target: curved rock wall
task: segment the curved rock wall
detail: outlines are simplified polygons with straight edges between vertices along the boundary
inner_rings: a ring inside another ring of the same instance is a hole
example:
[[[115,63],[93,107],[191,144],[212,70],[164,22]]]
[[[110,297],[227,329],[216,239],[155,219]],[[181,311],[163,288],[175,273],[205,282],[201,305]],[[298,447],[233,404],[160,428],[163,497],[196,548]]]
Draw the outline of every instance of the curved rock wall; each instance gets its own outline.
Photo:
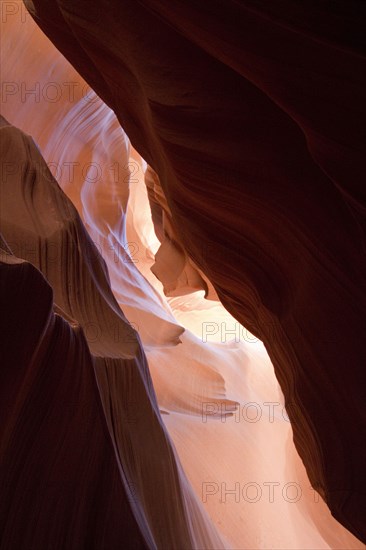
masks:
[[[273,363],[293,423],[294,440],[314,487],[322,494],[336,518],[364,540],[365,446],[359,441],[365,422],[363,378],[365,319],[365,277],[363,163],[359,144],[364,113],[361,26],[364,7],[355,1],[348,11],[343,3],[315,5],[309,11],[300,3],[282,2],[270,7],[265,1],[217,3],[208,10],[205,2],[171,5],[160,1],[132,2],[83,2],[36,0],[28,4],[38,24],[116,114],[135,147],[158,174],[182,242],[189,255],[212,282],[223,304],[238,320],[263,340]]]
[[[160,257],[175,269],[184,266],[186,249],[213,281],[223,301],[247,327],[264,339],[283,389],[297,444],[315,487],[327,497],[340,520],[353,530],[362,522],[362,411],[361,363],[363,355],[361,334],[362,270],[351,277],[363,260],[360,194],[342,191],[343,199],[320,173],[312,158],[329,174],[337,164],[338,190],[356,182],[358,135],[362,105],[357,101],[359,47],[356,18],[318,8],[311,23],[300,5],[281,11],[252,2],[243,7],[226,2],[225,16],[219,5],[208,12],[198,4],[171,11],[163,3],[151,2],[148,10],[124,3],[125,13],[101,2],[101,12],[80,2],[62,2],[64,18],[60,18],[55,4],[44,3],[42,15],[51,37],[115,110],[130,138],[160,175],[162,203],[182,249],[177,266],[169,253]],[[361,544],[332,519],[321,501],[317,501],[293,447],[291,428],[284,415],[267,416],[269,403],[284,406],[267,357],[260,344],[216,303],[203,300],[199,293],[164,299],[161,285],[150,272],[159,243],[153,234],[143,182],[144,161],[130,148],[128,138],[112,114],[32,22],[17,15],[7,13],[2,46],[2,76],[9,88],[2,109],[8,119],[35,137],[45,159],[77,209],[94,245],[40,158],[34,164],[44,182],[35,186],[29,173],[18,171],[28,160],[4,155],[6,184],[17,182],[2,199],[1,216],[13,252],[42,270],[54,289],[55,313],[74,328],[76,318],[98,376],[100,397],[118,463],[126,467],[115,483],[122,491],[115,504],[127,521],[105,545],[144,544],[136,526],[149,546],[173,545],[238,548],[361,548]],[[144,345],[161,413],[194,491],[180,472],[178,481],[154,480],[149,448],[162,460],[171,444],[152,445],[148,436],[164,433],[152,388],[147,368],[135,331],[129,329],[119,305],[138,332]],[[22,481],[14,498],[14,484],[24,462],[22,454],[10,476],[4,503],[13,503],[5,524],[7,547],[29,546],[31,539],[22,529],[29,502],[39,502],[34,483],[27,501],[20,507]],[[102,547],[100,531],[111,526],[103,518],[106,501],[101,498],[101,510],[83,509],[82,524],[70,525],[66,509],[47,531],[30,534],[43,547],[47,541],[60,541],[66,525],[69,540],[88,540],[88,522],[93,512],[101,519],[92,532],[97,547]],[[38,415],[26,425],[21,422],[7,451],[6,473],[23,440],[38,433]],[[126,408],[121,395],[145,411],[140,430],[126,429],[123,419],[137,416],[135,405]],[[256,501],[224,495],[239,484],[242,495],[249,482],[263,495]],[[323,92],[328,102],[317,110],[327,50],[327,78],[339,83]],[[354,109],[340,116],[336,109],[353,86]],[[116,16],[110,26],[126,30],[101,37],[100,19]],[[169,504],[172,493],[184,506],[187,521],[179,519]],[[301,500],[277,498],[287,485],[302,490]],[[11,367],[8,386],[16,395],[21,374]],[[99,461],[89,479],[96,496],[102,467]],[[65,362],[86,368],[75,345]],[[223,541],[219,542],[207,516],[196,508],[201,499]],[[102,170],[102,179],[79,169],[91,163]],[[163,516],[148,511],[160,492]],[[215,328],[211,344],[203,339],[203,326]],[[317,48],[318,64],[311,68],[309,44]],[[188,278],[184,271],[173,294],[181,293]],[[253,423],[245,414],[254,407],[262,418]],[[74,36],[61,31],[66,20],[73,22]],[[42,453],[37,445],[27,459],[33,464]],[[274,501],[264,499],[269,483],[274,483]],[[318,28],[327,15],[334,33]],[[306,133],[307,142],[296,139],[296,124]],[[73,447],[66,444],[62,456],[72,461]],[[64,243],[58,264],[54,239]],[[348,58],[348,74],[338,57],[339,50]],[[58,101],[50,101],[57,87],[65,92]],[[225,330],[235,327],[235,340],[228,341]],[[256,83],[260,94],[233,71]],[[68,508],[71,495],[67,492],[59,506]],[[38,293],[46,300],[49,289],[46,283]],[[21,319],[24,300],[13,309]],[[34,326],[43,324],[33,307]],[[64,482],[74,475],[65,465]],[[316,149],[321,131],[325,146]],[[351,24],[352,36],[340,35]],[[216,489],[204,498],[203,487]],[[291,58],[290,37],[297,45]],[[237,342],[237,327],[246,341]],[[285,58],[288,62],[286,87],[284,69]],[[43,475],[31,468],[34,480]],[[117,375],[123,362],[126,375]],[[164,539],[152,534],[158,527]],[[81,428],[77,416],[73,432]],[[348,168],[344,179],[339,165]],[[41,514],[52,514],[53,504]],[[137,464],[149,464],[139,473]],[[52,449],[44,462],[52,461]],[[304,154],[302,143],[312,152]]]

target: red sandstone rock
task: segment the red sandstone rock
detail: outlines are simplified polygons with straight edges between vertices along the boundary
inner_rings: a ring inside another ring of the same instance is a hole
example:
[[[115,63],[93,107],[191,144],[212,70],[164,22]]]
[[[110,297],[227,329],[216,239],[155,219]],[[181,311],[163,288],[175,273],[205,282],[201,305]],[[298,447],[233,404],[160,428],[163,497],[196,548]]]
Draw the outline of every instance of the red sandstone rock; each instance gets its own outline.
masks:
[[[365,321],[364,169],[360,138],[364,124],[364,61],[360,42],[364,6],[358,2],[316,4],[308,8],[299,2],[218,2],[213,5],[202,2],[171,4],[157,1],[127,2],[46,1],[28,2],[38,24],[116,114],[135,147],[158,174],[176,227],[186,251],[212,282],[222,302],[235,317],[263,340],[273,363],[293,422],[294,440],[314,487],[322,493],[336,519],[365,541],[365,446],[362,440],[365,423],[364,401]]]

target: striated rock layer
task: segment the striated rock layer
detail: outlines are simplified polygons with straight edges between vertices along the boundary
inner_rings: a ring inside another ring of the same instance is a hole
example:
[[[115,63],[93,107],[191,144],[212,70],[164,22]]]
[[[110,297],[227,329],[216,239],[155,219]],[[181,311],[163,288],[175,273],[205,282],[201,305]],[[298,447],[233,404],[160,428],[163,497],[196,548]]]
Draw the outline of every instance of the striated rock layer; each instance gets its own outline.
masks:
[[[101,549],[122,548],[127,540],[132,549],[148,548],[131,511],[131,495],[127,494],[122,482],[112,443],[104,417],[93,369],[93,361],[83,334],[78,326],[71,325],[61,316],[53,312],[52,290],[40,273],[33,265],[1,250],[0,264],[2,305],[1,328],[4,341],[1,352],[2,375],[1,416],[3,424],[0,450],[2,463],[1,488],[1,548],[65,548],[76,549],[89,547]]]
[[[334,516],[358,537],[365,541],[365,446],[362,436],[365,424],[364,398],[365,270],[363,159],[360,142],[364,122],[362,32],[363,5],[358,2],[317,4],[310,7],[301,2],[216,2],[208,11],[206,2],[170,3],[157,1],[94,2],[63,0],[26,2],[36,21],[117,116],[137,150],[157,172],[179,237],[190,257],[213,284],[224,306],[244,325],[264,341],[285,397],[294,432],[294,440],[313,486],[322,494]]]
[[[2,507],[0,516],[4,548],[122,548],[223,548],[223,543],[186,478],[161,418],[140,338],[125,318],[111,290],[106,265],[87,233],[75,208],[57,184],[31,138],[1,119],[1,168],[18,167],[1,180],[1,230],[3,247],[1,259],[2,323],[2,364],[5,368],[1,409],[5,429],[1,439],[2,474],[1,479]],[[22,259],[12,256],[11,248],[21,251]]]
[[[218,300],[216,293],[209,280],[200,272],[186,253],[182,244],[179,238],[179,232],[175,229],[171,214],[157,174],[148,165],[145,175],[145,183],[147,188],[153,223],[155,232],[159,239],[161,245],[154,256],[155,262],[151,269],[158,279],[163,283],[164,293],[167,296],[178,296],[188,294],[198,290],[204,290],[206,298],[211,299]]]

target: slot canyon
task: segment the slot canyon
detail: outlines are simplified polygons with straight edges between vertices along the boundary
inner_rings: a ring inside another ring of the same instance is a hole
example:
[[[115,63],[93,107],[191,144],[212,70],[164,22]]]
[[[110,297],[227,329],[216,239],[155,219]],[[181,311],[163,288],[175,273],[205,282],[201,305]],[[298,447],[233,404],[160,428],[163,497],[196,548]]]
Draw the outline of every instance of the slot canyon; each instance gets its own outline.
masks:
[[[0,234],[1,349],[0,550],[326,550],[366,549],[366,222],[366,115],[366,2],[355,0],[27,0],[1,1]]]

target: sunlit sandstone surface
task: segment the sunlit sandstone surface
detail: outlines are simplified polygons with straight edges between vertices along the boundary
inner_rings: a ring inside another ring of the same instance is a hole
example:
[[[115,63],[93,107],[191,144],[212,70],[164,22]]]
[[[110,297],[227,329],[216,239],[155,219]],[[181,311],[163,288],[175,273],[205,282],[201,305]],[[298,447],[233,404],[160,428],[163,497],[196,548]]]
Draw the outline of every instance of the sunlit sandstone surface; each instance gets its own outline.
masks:
[[[4,510],[1,515],[4,548],[64,548],[253,549],[361,549],[365,546],[333,518],[325,502],[313,488],[293,442],[293,427],[301,435],[302,421],[295,413],[292,427],[289,418],[297,403],[285,402],[264,344],[225,310],[208,278],[187,253],[193,232],[187,237],[174,216],[157,174],[133,147],[114,113],[95,93],[43,33],[20,3],[14,2],[2,12],[1,201],[1,280],[5,314],[2,323],[5,381],[2,403],[5,431],[0,445],[4,463]],[[229,248],[215,258],[223,263],[236,253]],[[219,254],[210,242],[202,253],[209,257]],[[218,208],[225,208],[226,193],[218,201]]]

